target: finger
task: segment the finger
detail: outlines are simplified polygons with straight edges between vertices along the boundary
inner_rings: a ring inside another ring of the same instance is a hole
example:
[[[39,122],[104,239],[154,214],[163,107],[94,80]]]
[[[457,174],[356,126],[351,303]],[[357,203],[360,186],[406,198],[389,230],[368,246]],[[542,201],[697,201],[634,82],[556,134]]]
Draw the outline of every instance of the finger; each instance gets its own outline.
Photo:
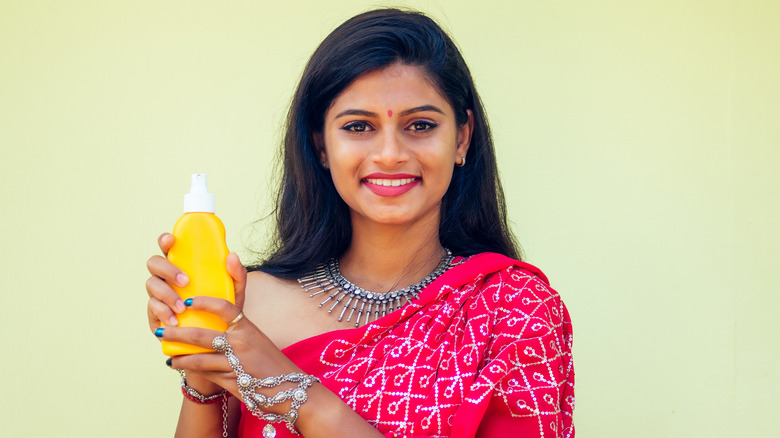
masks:
[[[152,275],[161,278],[167,282],[176,286],[183,287],[187,285],[189,281],[189,279],[185,273],[167,259],[158,255],[156,255],[149,258],[147,262],[147,268]]]
[[[151,298],[155,298],[165,304],[175,313],[182,313],[186,308],[184,303],[176,292],[172,288],[169,284],[159,277],[153,276],[146,281],[146,289],[148,294]],[[161,319],[161,321],[166,321],[166,319]]]
[[[155,329],[155,335],[162,340],[174,342],[180,342],[205,348],[212,349],[212,340],[218,336],[223,336],[224,332],[208,329],[196,327],[179,327],[168,326]]]
[[[224,354],[220,353],[203,353],[201,354],[196,354],[177,356],[173,357],[171,364],[171,368],[190,370],[201,372],[232,372],[233,370],[228,363]]]
[[[164,233],[159,236],[158,240],[158,244],[163,254],[167,257],[168,252],[173,245],[174,241],[174,236],[169,233]]]
[[[228,256],[226,263],[228,272],[234,281],[235,297],[235,301],[236,305],[239,309],[243,308],[245,293],[247,273],[246,269],[242,264],[237,254],[231,252]]]
[[[185,301],[185,305],[193,309],[206,311],[217,315],[222,320],[229,323],[235,319],[241,311],[237,306],[224,299],[205,296],[198,296]]]
[[[178,325],[178,321],[170,307],[156,298],[152,297],[149,301],[147,306],[150,329],[154,332],[158,327],[159,329],[161,323],[174,326]]]

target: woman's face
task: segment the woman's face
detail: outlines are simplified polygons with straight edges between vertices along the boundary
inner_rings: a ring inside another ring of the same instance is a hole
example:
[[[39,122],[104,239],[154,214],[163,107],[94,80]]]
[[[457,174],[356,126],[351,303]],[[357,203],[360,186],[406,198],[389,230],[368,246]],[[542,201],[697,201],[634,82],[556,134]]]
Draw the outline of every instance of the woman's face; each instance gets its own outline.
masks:
[[[314,137],[324,165],[329,168],[337,191],[351,209],[353,222],[364,221],[393,225],[412,224],[425,219],[433,220],[438,225],[441,201],[449,185],[455,164],[461,162],[469,146],[474,117],[469,110],[469,122],[462,126],[457,125],[453,109],[419,67],[400,64],[395,64],[386,68],[367,73],[359,77],[336,98],[326,113],[323,132]]]

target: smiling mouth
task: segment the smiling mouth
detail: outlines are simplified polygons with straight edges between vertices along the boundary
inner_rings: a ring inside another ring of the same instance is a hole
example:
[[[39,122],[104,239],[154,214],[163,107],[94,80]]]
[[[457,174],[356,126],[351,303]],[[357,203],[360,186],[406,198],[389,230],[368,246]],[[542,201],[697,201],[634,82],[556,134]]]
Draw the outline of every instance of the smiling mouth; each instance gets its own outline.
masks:
[[[367,178],[363,181],[373,184],[386,187],[395,187],[404,185],[409,184],[420,178],[411,178],[389,179]]]
[[[420,184],[421,184],[421,177],[416,177],[409,175],[399,175],[395,178],[379,178],[375,176],[386,176],[384,175],[369,175],[375,177],[368,177],[361,180],[365,187],[378,196],[387,197],[394,197],[402,195]]]

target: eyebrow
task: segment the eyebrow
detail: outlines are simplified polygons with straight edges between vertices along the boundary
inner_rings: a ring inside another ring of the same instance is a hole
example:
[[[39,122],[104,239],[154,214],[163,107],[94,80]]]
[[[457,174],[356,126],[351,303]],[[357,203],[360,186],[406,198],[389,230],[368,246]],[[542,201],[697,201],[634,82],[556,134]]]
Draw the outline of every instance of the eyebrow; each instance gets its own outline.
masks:
[[[431,111],[439,113],[445,116],[445,113],[439,108],[433,105],[424,105],[405,110],[400,113],[400,116],[406,116],[414,113],[421,112]]]
[[[416,107],[405,110],[400,113],[400,116],[407,116],[419,112],[431,111],[439,113],[445,116],[445,113],[439,108],[433,105],[424,105]],[[374,117],[374,118],[378,117],[378,114],[373,112],[364,110],[356,109],[348,109],[341,112],[334,117],[337,119],[344,116],[355,116]]]
[[[378,114],[369,111],[356,109],[348,109],[344,111],[335,116],[336,119],[345,116],[353,115],[369,117],[378,117]]]

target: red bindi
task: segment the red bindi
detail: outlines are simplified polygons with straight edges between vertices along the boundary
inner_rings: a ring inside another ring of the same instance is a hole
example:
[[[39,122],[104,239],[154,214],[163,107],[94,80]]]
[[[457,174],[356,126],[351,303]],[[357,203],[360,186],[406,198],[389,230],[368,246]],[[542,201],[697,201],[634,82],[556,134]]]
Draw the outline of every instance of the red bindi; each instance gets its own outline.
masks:
[[[388,110],[387,112],[388,116],[389,117],[391,118],[393,113],[392,110]]]

